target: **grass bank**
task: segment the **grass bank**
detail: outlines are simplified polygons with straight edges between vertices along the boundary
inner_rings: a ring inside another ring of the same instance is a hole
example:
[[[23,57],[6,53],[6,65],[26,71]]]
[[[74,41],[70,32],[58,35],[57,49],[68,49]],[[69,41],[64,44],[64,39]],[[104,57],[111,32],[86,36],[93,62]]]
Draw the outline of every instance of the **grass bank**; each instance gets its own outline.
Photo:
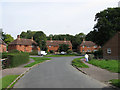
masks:
[[[120,79],[114,79],[110,80],[110,82],[111,84],[120,88]]]
[[[64,57],[75,56],[79,56],[76,54],[67,54],[65,55],[47,55],[44,57]]]
[[[31,67],[36,64],[41,63],[47,60],[51,60],[51,58],[39,57],[29,57],[32,58],[35,62],[29,64],[23,67]]]
[[[72,65],[77,67],[80,68],[89,68],[89,66],[83,63],[80,59],[85,58],[83,57],[79,57],[81,58],[76,58],[72,61]]]
[[[120,65],[120,61],[116,60],[98,60],[94,59],[88,62],[88,63],[99,67],[103,69],[106,69],[112,72],[120,73],[120,68],[118,66]]]
[[[8,75],[0,79],[0,82],[2,82],[2,87],[0,87],[0,90],[2,88],[6,88],[20,75]]]

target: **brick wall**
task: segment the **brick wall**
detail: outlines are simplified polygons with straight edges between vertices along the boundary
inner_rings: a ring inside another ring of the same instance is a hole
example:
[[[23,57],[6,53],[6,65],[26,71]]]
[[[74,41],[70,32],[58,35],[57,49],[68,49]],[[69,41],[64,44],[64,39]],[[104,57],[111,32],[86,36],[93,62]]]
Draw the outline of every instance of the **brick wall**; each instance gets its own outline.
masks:
[[[119,49],[120,51],[120,47],[119,44],[120,46],[120,41],[118,40],[120,37],[120,35],[119,37],[120,33],[119,36],[118,34],[118,33],[112,38],[104,45],[102,49],[103,49],[103,58],[106,59],[111,59],[120,60],[120,54]],[[111,54],[108,54],[107,51],[108,48],[112,49],[111,50]],[[119,42],[119,43],[118,44],[118,42]]]
[[[0,52],[6,52],[7,50],[5,45],[1,44],[0,45]]]

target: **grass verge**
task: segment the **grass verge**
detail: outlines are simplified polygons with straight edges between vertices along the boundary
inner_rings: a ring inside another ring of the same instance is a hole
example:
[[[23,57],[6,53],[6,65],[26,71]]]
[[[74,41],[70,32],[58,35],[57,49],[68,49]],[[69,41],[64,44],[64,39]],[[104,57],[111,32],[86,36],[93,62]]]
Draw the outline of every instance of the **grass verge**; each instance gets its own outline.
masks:
[[[89,66],[83,63],[80,59],[85,58],[83,57],[79,57],[81,58],[76,58],[72,61],[72,65],[80,68],[89,68]]]
[[[99,67],[103,69],[106,69],[112,72],[120,73],[120,68],[118,66],[120,65],[120,61],[116,60],[98,60],[95,59],[91,60],[87,63],[92,64]]]
[[[8,75],[0,79],[0,82],[2,82],[2,88],[6,88],[20,75]],[[0,86],[0,88],[1,88],[1,87]]]
[[[36,64],[41,63],[47,60],[51,60],[51,58],[39,57],[32,57],[30,58],[34,59],[35,62],[29,64],[23,67],[31,67]]]
[[[79,56],[76,54],[67,54],[65,55],[47,55],[44,57],[61,57],[74,56]]]
[[[110,80],[111,84],[115,86],[120,88],[120,79],[114,79]]]

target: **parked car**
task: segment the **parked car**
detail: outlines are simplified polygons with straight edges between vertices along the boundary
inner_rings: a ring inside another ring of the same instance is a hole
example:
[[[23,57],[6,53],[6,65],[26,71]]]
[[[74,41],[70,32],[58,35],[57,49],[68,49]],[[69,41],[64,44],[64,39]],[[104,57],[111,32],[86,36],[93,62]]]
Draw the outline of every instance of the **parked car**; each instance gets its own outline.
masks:
[[[38,55],[44,56],[42,55],[46,55],[48,54],[44,51],[38,51]]]
[[[59,54],[63,54],[63,55],[67,53],[63,51]]]

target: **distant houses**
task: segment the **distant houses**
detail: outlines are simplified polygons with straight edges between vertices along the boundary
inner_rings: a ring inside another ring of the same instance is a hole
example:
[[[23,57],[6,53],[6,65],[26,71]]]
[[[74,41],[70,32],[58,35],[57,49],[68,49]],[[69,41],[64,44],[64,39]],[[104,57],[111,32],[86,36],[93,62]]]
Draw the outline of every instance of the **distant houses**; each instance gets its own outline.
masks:
[[[37,43],[32,39],[34,38],[28,39],[24,39],[19,37],[21,36],[19,34],[17,37],[17,39],[16,39],[8,45],[8,51],[16,49],[17,50],[25,52],[31,52],[35,50],[38,50],[39,52],[40,48],[38,45],[37,47]]]
[[[0,52],[6,52],[7,50],[7,45],[1,38],[0,40]]]
[[[61,44],[68,44],[70,49],[71,50],[72,50],[72,46],[71,42],[66,40],[66,38],[64,38],[64,41],[56,40],[52,40],[52,37],[51,39],[46,41],[47,49],[48,47],[48,52],[52,51],[57,52],[58,52],[59,46]]]
[[[78,51],[82,53],[84,53],[89,52],[89,53],[93,52],[98,51],[99,48],[102,48],[91,41],[87,41],[83,40],[82,42],[78,47]]]
[[[120,60],[120,32],[116,33],[110,40],[108,40],[102,48],[103,52],[103,58],[106,59],[111,59]]]

